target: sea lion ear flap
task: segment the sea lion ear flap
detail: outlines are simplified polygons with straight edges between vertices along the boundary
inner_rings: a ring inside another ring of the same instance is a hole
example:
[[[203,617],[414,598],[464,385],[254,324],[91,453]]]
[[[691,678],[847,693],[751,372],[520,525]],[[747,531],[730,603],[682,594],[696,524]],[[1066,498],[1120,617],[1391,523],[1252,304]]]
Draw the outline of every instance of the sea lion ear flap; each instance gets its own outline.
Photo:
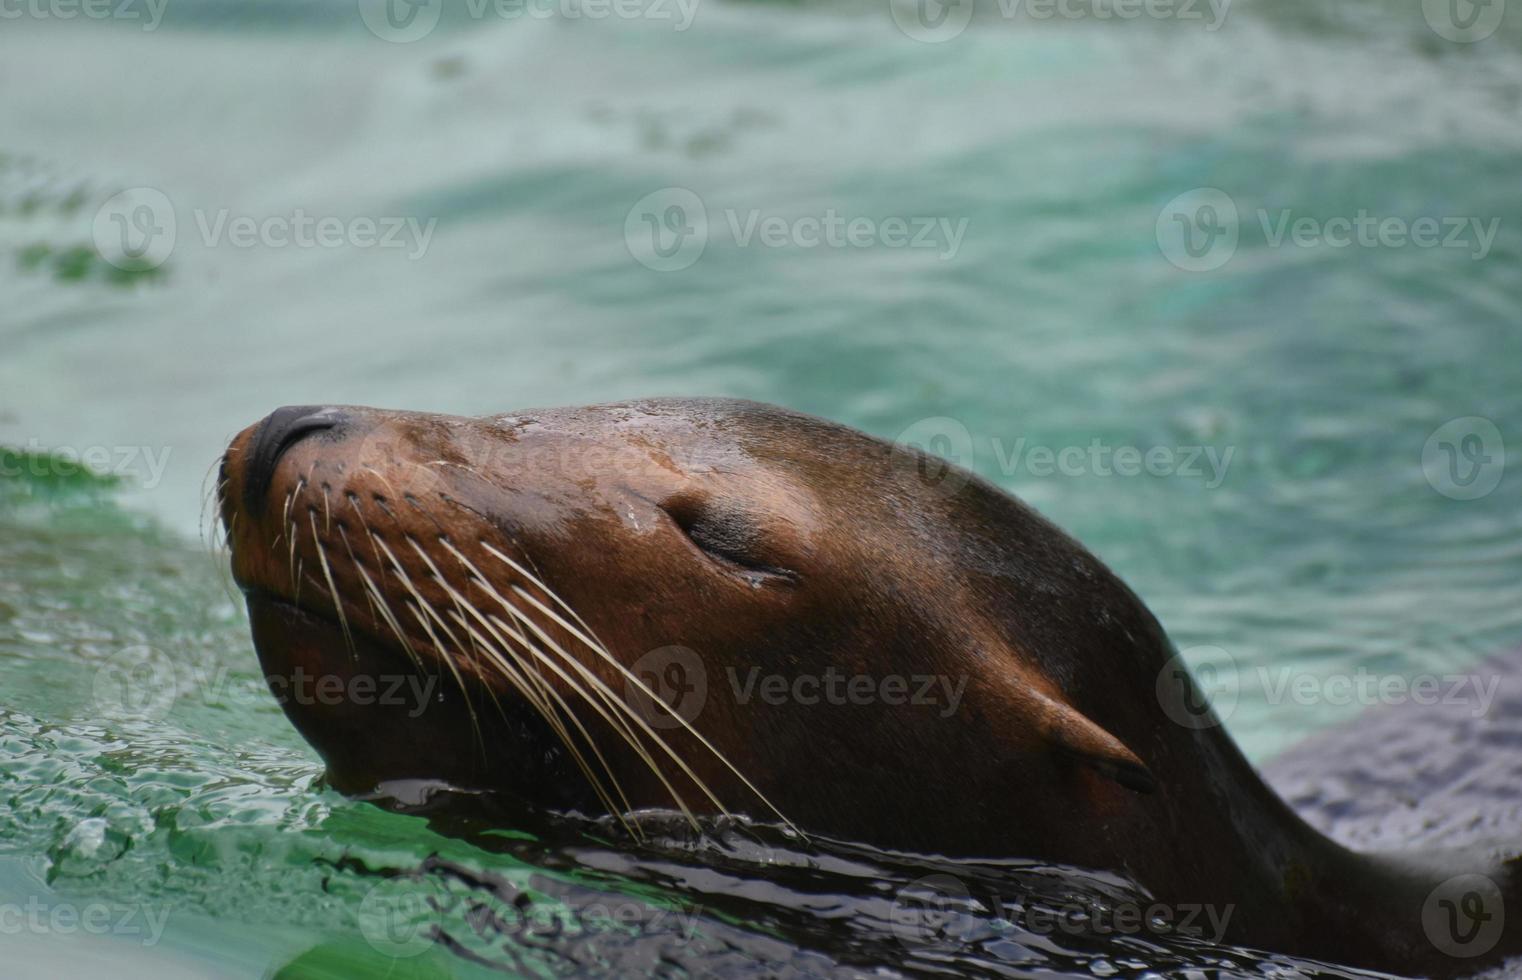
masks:
[[[1040,725],[1042,734],[1054,749],[1093,769],[1124,787],[1140,793],[1151,793],[1157,790],[1157,780],[1143,762],[1117,738],[1072,707],[1041,696],[1043,710]]]

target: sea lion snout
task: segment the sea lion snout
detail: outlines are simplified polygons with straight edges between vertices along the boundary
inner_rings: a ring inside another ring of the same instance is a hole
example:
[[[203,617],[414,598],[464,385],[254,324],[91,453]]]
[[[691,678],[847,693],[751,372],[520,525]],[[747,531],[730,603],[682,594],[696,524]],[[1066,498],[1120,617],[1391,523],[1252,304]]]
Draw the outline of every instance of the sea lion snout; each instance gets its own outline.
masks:
[[[302,405],[281,407],[258,423],[247,448],[248,453],[243,496],[245,507],[250,510],[258,509],[269,489],[274,477],[275,469],[284,453],[302,439],[316,432],[340,429],[350,421],[350,415],[340,408]]]

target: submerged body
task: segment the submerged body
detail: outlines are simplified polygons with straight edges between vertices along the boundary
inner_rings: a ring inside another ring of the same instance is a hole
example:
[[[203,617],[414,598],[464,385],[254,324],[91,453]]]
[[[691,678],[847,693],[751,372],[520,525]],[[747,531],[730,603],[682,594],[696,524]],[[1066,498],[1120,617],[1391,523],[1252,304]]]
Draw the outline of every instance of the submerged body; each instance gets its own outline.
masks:
[[[1162,902],[1229,909],[1229,941],[1394,972],[1451,974],[1522,946],[1522,932],[1501,915],[1483,957],[1456,955],[1429,936],[1433,892],[1459,873],[1485,875],[1484,915],[1514,894],[1510,871],[1480,855],[1434,866],[1349,853],[1306,826],[1265,786],[1203,704],[1159,625],[1136,596],[1083,547],[1002,490],[938,460],[825,421],[750,402],[663,400],[472,419],[356,408],[286,408],[236,437],[226,456],[221,494],[236,579],[246,594],[260,657],[273,685],[288,693],[299,675],[411,680],[428,700],[283,698],[293,722],[323,755],[335,786],[353,793],[409,778],[510,795],[550,808],[623,814],[649,807],[771,816],[813,833],[928,854],[1025,857],[1126,873]]]

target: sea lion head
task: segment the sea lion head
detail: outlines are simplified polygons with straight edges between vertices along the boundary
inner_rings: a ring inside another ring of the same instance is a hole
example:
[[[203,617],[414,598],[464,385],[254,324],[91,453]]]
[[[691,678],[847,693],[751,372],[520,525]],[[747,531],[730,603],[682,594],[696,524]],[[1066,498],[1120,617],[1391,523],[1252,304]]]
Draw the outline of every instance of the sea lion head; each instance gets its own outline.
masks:
[[[627,812],[649,807],[778,816],[823,833],[933,850],[1009,849],[1028,839],[1059,858],[1092,857],[1060,807],[1033,808],[1010,820],[1018,800],[1038,791],[1118,813],[1156,780],[1125,739],[1156,725],[1115,703],[1118,687],[1149,689],[1168,649],[1152,617],[1098,560],[1012,497],[941,460],[833,423],[762,404],[723,400],[658,400],[470,418],[348,407],[283,409],[235,437],[225,456],[220,496],[236,580],[246,595],[261,661],[294,723],[326,759],[333,784],[352,793],[407,778],[510,793],[558,808]],[[925,798],[968,800],[965,814],[937,813]]]

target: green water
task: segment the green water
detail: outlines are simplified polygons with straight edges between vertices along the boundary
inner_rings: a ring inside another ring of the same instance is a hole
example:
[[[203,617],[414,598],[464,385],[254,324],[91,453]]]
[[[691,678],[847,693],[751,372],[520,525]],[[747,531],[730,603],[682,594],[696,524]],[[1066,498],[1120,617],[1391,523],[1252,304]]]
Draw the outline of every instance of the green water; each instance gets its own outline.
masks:
[[[457,4],[424,40],[389,44],[365,29],[352,4],[292,6],[184,0],[156,28],[25,15],[0,26],[0,444],[43,452],[100,450],[119,484],[23,472],[0,481],[0,903],[96,904],[167,917],[162,936],[10,933],[22,975],[59,976],[76,963],[108,964],[113,975],[261,976],[295,960],[287,974],[473,975],[465,957],[428,955],[372,966],[357,916],[379,869],[410,870],[436,852],[526,883],[526,869],[316,786],[321,767],[262,691],[241,610],[199,537],[203,482],[228,436],[282,403],[356,403],[472,414],[655,394],[721,394],[775,401],[891,436],[945,417],[971,435],[973,463],[1069,529],[1127,577],[1183,647],[1220,646],[1242,666],[1407,674],[1459,670],[1522,639],[1522,511],[1517,507],[1522,433],[1521,17],[1473,45],[1439,38],[1416,3],[1235,4],[1217,31],[1190,22],[1004,19],[990,7],[945,44],[910,41],[880,4],[702,3],[689,31],[651,20],[473,17]],[[208,243],[199,222],[295,212],[327,217],[409,218],[435,226],[424,250]],[[725,215],[818,219],[832,211],[848,218],[966,220],[956,249],[739,244]],[[1486,249],[1273,244],[1257,215],[1296,217],[1469,218],[1499,223]],[[1223,474],[1037,476],[1007,463],[1015,446],[1084,447],[1230,451]],[[167,195],[179,224],[172,254],[154,269],[118,268],[96,251],[95,212],[116,190],[148,186]],[[634,259],[625,230],[637,201],[672,186],[698,194],[710,217],[708,246],[690,267],[657,272]],[[1177,269],[1158,240],[1170,201],[1203,186],[1226,190],[1242,215],[1236,253],[1210,272]],[[1228,726],[1258,760],[1358,707],[1275,703],[1247,681]],[[1486,418],[1505,443],[1483,442],[1500,483],[1478,499],[1455,499],[1423,447],[1445,422]],[[110,685],[134,667],[171,684],[167,703],[122,707]]]

